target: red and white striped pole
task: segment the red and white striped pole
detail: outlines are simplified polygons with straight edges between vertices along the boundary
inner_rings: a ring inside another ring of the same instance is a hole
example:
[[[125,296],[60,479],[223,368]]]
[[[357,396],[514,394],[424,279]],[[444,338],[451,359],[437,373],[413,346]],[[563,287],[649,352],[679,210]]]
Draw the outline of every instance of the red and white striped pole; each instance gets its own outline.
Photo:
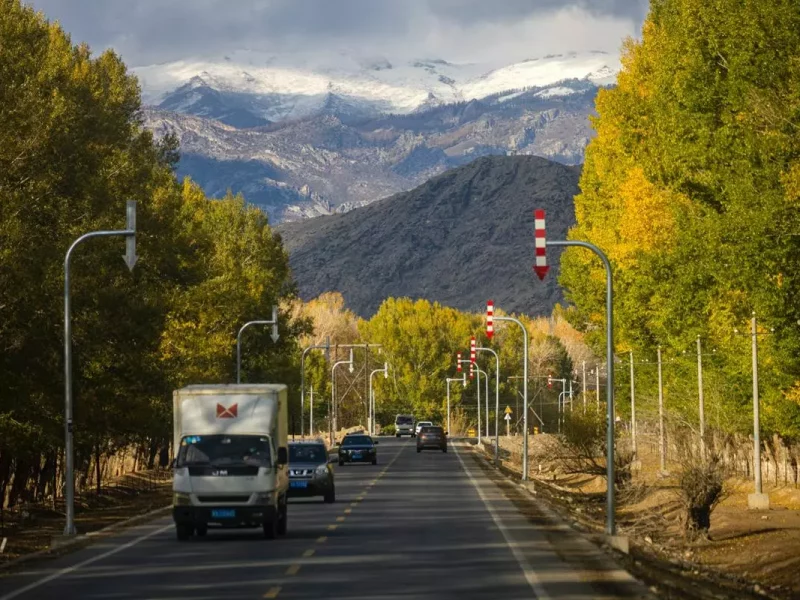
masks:
[[[474,379],[474,363],[472,362],[470,362],[469,377],[470,379]]]
[[[541,209],[534,210],[535,222],[535,264],[533,270],[542,281],[550,268],[547,264],[546,246],[545,211]]]
[[[487,322],[486,331],[487,337],[491,340],[493,336],[494,332],[493,322],[494,306],[493,301],[490,299],[487,303]]]
[[[457,354],[457,372],[460,373],[462,372],[461,359],[461,354],[459,351]]]
[[[476,343],[475,337],[473,336],[472,335],[470,342],[470,359],[471,363],[475,363],[477,358]]]

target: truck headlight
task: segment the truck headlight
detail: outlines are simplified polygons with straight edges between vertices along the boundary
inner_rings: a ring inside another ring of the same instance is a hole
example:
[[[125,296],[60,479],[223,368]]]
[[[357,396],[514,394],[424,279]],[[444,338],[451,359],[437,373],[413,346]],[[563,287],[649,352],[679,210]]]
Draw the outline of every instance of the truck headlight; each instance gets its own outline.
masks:
[[[185,493],[175,492],[173,495],[173,506],[186,506],[191,505],[191,499],[190,494]]]

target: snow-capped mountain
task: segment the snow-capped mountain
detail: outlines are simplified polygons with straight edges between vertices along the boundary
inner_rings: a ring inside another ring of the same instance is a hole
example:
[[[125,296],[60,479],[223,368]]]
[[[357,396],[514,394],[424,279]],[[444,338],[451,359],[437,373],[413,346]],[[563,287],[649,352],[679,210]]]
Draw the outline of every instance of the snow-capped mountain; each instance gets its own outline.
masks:
[[[213,118],[237,127],[251,127],[304,118],[325,112],[354,118],[373,117],[384,114],[405,114],[435,106],[486,98],[503,92],[549,86],[568,79],[586,80],[597,86],[613,83],[619,60],[603,52],[550,55],[504,66],[485,64],[455,64],[436,59],[393,62],[384,58],[366,59],[343,53],[327,55],[280,55],[241,51],[219,58],[187,60],[133,69],[143,87],[145,102],[167,110]],[[569,88],[557,87],[549,94],[570,93]]]
[[[605,53],[551,55],[507,65],[452,64],[440,59],[393,63],[385,59],[359,59],[347,54],[325,56],[288,56],[238,52],[218,60],[189,60],[135,69],[150,107],[144,111],[145,124],[158,136],[173,132],[181,141],[182,155],[178,174],[191,176],[214,196],[231,189],[267,210],[274,222],[344,211],[411,188],[442,172],[485,155],[538,155],[567,164],[580,164],[592,133],[588,118],[599,87],[613,85],[618,67],[617,59]]]

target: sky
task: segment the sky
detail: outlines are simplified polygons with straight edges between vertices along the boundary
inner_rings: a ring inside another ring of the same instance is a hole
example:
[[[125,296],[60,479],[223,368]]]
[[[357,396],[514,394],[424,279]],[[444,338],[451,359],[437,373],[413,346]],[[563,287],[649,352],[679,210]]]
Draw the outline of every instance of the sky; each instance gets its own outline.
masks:
[[[440,58],[454,62],[512,62],[556,52],[601,50],[617,54],[625,37],[638,36],[647,8],[647,0],[23,0],[59,23],[72,35],[73,43],[88,42],[95,51],[113,47],[132,68],[201,56],[219,56],[234,50],[320,53],[345,51],[367,56],[398,58]]]

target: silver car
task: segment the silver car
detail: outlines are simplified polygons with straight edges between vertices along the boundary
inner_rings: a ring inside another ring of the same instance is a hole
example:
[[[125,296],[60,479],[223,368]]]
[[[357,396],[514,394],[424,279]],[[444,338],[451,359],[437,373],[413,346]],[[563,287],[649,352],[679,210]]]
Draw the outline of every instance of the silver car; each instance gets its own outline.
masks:
[[[289,498],[323,496],[326,503],[335,503],[335,492],[334,475],[331,463],[336,458],[330,459],[326,447],[322,441],[289,442],[289,461],[288,465],[289,477],[289,487],[288,494]]]

